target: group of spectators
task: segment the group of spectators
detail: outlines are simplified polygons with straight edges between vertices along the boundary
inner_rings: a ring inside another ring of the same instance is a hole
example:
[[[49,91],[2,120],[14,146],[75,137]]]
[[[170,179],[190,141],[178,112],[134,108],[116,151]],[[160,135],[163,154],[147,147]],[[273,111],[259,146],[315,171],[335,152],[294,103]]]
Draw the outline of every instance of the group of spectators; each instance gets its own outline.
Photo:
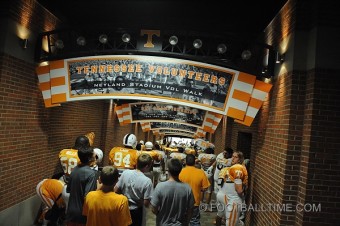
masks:
[[[176,147],[169,145],[162,145],[158,143],[154,145],[150,142],[138,142],[135,134],[126,134],[123,139],[123,147],[113,147],[109,154],[109,166],[98,167],[103,157],[103,153],[100,149],[92,147],[95,135],[91,132],[83,136],[77,137],[73,148],[65,149],[60,152],[59,157],[64,173],[59,179],[45,179],[37,185],[37,193],[45,206],[42,212],[42,225],[48,225],[49,221],[43,218],[46,211],[52,208],[55,201],[59,207],[65,207],[65,216],[62,220],[69,226],[144,226],[146,222],[145,208],[150,208],[156,216],[156,226],[171,225],[189,225],[193,226],[200,225],[200,205],[209,205],[211,200],[211,192],[215,192],[219,207],[216,219],[216,225],[221,225],[223,219],[228,226],[240,224],[240,206],[244,201],[244,195],[247,185],[247,172],[243,162],[243,154],[239,152],[230,153],[231,149],[226,150],[216,156],[213,149],[209,148],[199,153],[193,148]],[[206,200],[204,194],[208,194]]]

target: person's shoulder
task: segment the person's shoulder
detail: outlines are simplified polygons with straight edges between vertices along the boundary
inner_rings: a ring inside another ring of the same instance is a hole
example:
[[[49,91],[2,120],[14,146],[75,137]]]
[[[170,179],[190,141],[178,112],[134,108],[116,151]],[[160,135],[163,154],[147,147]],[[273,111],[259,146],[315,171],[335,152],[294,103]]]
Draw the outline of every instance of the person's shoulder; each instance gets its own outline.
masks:
[[[180,188],[185,191],[192,191],[192,189],[189,184],[185,183],[181,182],[183,183],[179,183]]]
[[[144,182],[146,184],[153,184],[152,180],[147,176],[143,173],[139,174],[136,175],[139,176],[141,182]]]
[[[126,176],[134,174],[136,171],[137,170],[131,169],[127,169],[123,171],[120,177],[126,177]]]
[[[62,149],[59,153],[60,154],[66,154],[67,152],[71,152],[78,151],[70,148],[64,148],[66,149]]]
[[[63,155],[66,151],[66,149],[62,149],[59,153],[59,155]]]
[[[100,190],[96,190],[94,191],[90,191],[86,196],[87,199],[91,198],[95,198],[99,196],[101,193],[101,191]]]
[[[65,157],[68,158],[74,158],[79,159],[78,154],[78,150],[70,148],[71,149],[64,149],[59,152],[59,158]]]
[[[131,169],[128,169],[123,171],[127,173],[124,174],[130,174],[135,175],[139,173],[137,172],[141,172],[135,168]]]
[[[110,151],[110,152],[117,151],[123,148],[124,147],[113,147]]]
[[[78,165],[78,166],[74,168],[74,171],[77,167],[82,173],[85,173],[90,176],[91,175],[92,177],[92,175],[96,176],[100,173],[98,171],[93,169],[88,165]]]
[[[224,158],[224,155],[222,151],[221,153],[217,154],[217,158]]]
[[[194,166],[196,165],[189,166],[188,164],[187,166],[186,166],[181,170],[184,171],[182,170],[189,171],[190,171],[190,174],[193,170],[195,172],[199,172],[202,170],[198,168]]]
[[[230,167],[225,167],[221,169],[219,174],[221,178],[222,175],[223,177],[227,175]]]
[[[147,179],[147,184],[150,184],[148,185],[153,186],[153,181],[148,177],[147,176],[148,181]]]
[[[190,169],[188,166],[184,166],[186,167],[183,167],[179,175],[180,176],[184,174],[182,173],[186,173],[191,170]]]
[[[128,199],[125,195],[116,193],[114,192],[112,192],[111,196],[115,198],[113,199],[119,201],[124,202],[128,202]]]
[[[202,168],[198,168],[194,167],[195,169],[193,170],[197,172],[194,173],[201,176],[205,175],[204,176],[206,175],[203,169]]]
[[[201,168],[199,168],[195,167],[195,170],[201,174],[203,174],[201,173],[205,174],[204,170]]]
[[[166,181],[163,182],[161,182],[157,183],[157,185],[154,190],[154,191],[158,190],[158,191],[160,190],[161,191],[165,189],[167,189],[172,186],[171,185],[172,182]]]

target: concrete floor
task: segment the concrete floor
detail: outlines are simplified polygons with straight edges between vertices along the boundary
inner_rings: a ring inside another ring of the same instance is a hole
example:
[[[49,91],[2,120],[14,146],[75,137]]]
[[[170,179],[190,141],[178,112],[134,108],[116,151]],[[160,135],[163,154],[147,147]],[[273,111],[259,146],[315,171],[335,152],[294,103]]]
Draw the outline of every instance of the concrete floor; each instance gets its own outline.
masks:
[[[202,211],[201,214],[201,226],[212,226],[216,225],[214,224],[216,213],[216,211],[210,212],[206,212]],[[156,226],[156,216],[152,213],[150,207],[148,210],[147,208],[146,226]]]

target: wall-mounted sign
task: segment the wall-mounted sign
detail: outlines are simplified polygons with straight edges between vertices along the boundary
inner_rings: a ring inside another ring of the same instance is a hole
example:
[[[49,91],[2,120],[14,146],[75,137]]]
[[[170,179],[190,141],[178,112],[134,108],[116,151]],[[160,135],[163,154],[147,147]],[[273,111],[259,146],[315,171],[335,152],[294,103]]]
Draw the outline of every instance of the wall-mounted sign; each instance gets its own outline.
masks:
[[[179,123],[173,122],[150,122],[151,131],[152,130],[169,129],[185,131],[191,132],[195,133],[197,131],[197,127],[187,125]]]
[[[162,128],[155,128],[154,125],[150,127],[153,132],[153,134],[158,135],[162,135],[160,134],[166,135],[164,134],[192,133],[194,137],[205,137],[207,133],[200,128],[192,127],[185,125],[177,123],[157,122],[150,122],[150,126],[152,124],[158,124],[158,125],[162,124]],[[148,131],[148,125],[146,124],[141,123],[141,124],[143,131]],[[165,126],[170,126],[168,127],[163,127]]]
[[[163,133],[159,133],[159,135],[166,136],[180,136],[195,138],[200,136],[195,135],[197,134],[191,133],[180,131],[169,132],[171,131]],[[154,134],[156,133],[157,135],[157,131],[156,130]]]
[[[229,71],[225,69],[204,65],[200,63],[168,58],[154,57],[143,57],[133,56],[129,58],[123,57],[117,57],[97,59],[90,58],[79,60],[67,60],[67,66],[69,77],[69,100],[77,98],[88,98],[102,96],[116,96],[120,98],[134,99],[135,98],[159,100],[173,103],[184,102],[189,103],[193,106],[205,109],[213,108],[221,112],[225,109],[229,88],[235,71]]]
[[[131,111],[132,117],[132,122],[151,121],[172,121],[185,124],[191,125],[197,127],[202,127],[203,123],[206,113],[206,111],[186,106],[171,104],[166,104],[158,102],[147,102],[145,103],[138,103],[130,104]]]
[[[122,125],[139,122],[141,125],[144,132],[151,130],[151,123],[159,122],[165,124],[154,124],[152,125],[165,126],[167,122],[169,126],[178,126],[174,129],[189,129],[186,131],[192,131],[191,127],[196,128],[196,132],[201,131],[207,132],[214,133],[220,121],[223,116],[219,114],[212,112],[207,112],[203,110],[193,108],[186,106],[179,105],[167,104],[160,102],[136,102],[138,103],[133,103],[116,106],[115,111],[117,115],[119,122]],[[201,136],[201,133],[198,135]]]
[[[58,106],[64,102],[94,99],[122,99],[148,101],[157,101],[165,103],[184,106],[229,116],[244,124],[250,124],[271,88],[271,85],[256,80],[255,76],[234,70],[213,65],[186,60],[152,56],[126,55],[128,56],[113,55],[111,56],[104,56],[86,57],[53,61],[47,66],[37,67],[39,81],[46,107]],[[253,102],[252,109],[248,109],[251,98]],[[255,91],[255,81],[259,88]]]

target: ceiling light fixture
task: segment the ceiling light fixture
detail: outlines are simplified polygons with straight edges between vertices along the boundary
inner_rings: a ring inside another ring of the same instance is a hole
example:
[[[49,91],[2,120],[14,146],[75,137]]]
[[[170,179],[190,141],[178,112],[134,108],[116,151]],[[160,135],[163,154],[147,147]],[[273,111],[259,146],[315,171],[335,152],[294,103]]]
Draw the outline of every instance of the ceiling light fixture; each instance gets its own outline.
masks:
[[[57,49],[63,49],[64,48],[64,44],[62,40],[59,39],[55,41],[55,45]]]
[[[242,61],[243,60],[249,60],[251,58],[252,54],[250,50],[244,50],[241,54]]]
[[[170,45],[175,46],[178,42],[178,37],[176,36],[171,36],[169,39],[169,41]]]
[[[80,35],[77,39],[77,44],[80,46],[85,46],[86,45],[86,41],[85,37],[81,36]]]
[[[130,42],[131,38],[130,34],[126,33],[125,32],[122,36],[122,41],[126,43]]]
[[[162,55],[172,57],[189,56],[193,56],[196,60],[224,66],[236,66],[241,70],[245,70],[257,75],[263,76],[262,71],[263,67],[268,67],[268,72],[272,77],[275,63],[283,62],[284,57],[282,49],[275,49],[268,45],[260,45],[252,43],[246,43],[239,39],[234,40],[224,36],[204,34],[201,37],[199,33],[174,33],[174,31],[165,31],[162,36],[152,38],[152,43],[155,44],[155,49],[143,48],[142,44],[146,41],[140,39],[135,31],[117,29],[113,31],[102,30],[94,36],[94,44],[89,38],[95,33],[81,33],[77,31],[73,31],[68,33],[50,32],[42,35],[42,50],[37,59],[45,61],[64,58],[70,55],[78,56],[89,55],[94,53],[95,55],[116,53],[129,55],[133,55],[137,53],[146,53],[160,50]],[[19,48],[26,48],[30,43],[21,38],[18,42]]]
[[[226,45],[222,43],[223,44],[219,44],[217,47],[217,52],[220,54],[222,54],[226,53],[227,49],[227,46]]]
[[[108,36],[105,34],[101,34],[99,37],[99,42],[103,44],[106,44],[108,41]]]
[[[203,44],[201,40],[199,39],[195,39],[193,42],[193,47],[196,49],[200,49],[201,48]]]

